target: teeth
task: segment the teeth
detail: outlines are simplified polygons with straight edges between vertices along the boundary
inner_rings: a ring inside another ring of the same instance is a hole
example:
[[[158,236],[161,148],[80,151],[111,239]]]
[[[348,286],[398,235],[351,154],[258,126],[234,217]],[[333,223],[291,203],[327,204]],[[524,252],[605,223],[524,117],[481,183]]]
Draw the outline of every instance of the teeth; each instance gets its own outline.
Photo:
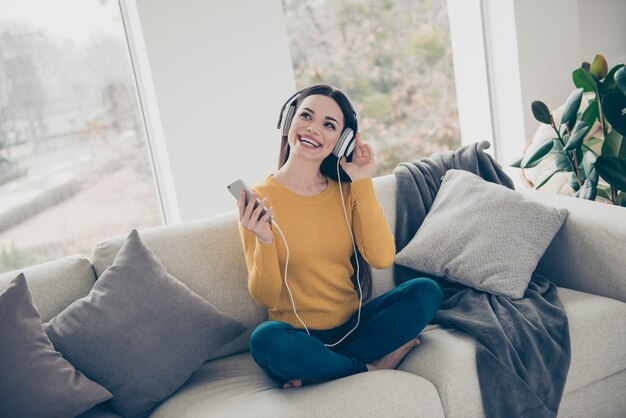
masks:
[[[322,145],[318,143],[313,141],[308,138],[304,137],[300,137],[300,139],[301,141],[309,144],[315,147],[319,147]]]

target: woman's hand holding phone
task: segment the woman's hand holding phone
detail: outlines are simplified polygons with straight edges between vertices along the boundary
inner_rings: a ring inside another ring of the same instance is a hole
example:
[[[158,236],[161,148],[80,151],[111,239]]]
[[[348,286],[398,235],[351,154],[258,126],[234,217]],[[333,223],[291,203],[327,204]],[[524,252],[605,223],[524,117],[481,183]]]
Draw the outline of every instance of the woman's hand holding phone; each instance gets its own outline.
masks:
[[[268,203],[268,198],[261,199],[255,209],[255,202],[257,202],[257,196],[255,192],[251,193],[248,203],[246,204],[246,191],[241,191],[238,202],[239,212],[239,220],[243,227],[247,229],[256,235],[258,240],[263,244],[271,244],[274,238],[269,221],[274,208],[267,208],[263,216],[261,213]]]

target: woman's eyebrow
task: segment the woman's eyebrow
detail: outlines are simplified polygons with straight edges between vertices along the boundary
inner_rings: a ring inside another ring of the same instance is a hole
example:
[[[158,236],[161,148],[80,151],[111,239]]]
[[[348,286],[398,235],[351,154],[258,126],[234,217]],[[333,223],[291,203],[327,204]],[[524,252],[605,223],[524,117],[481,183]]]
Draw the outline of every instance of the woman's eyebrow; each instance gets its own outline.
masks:
[[[335,119],[329,116],[326,116],[325,119],[331,120],[337,123],[338,124],[340,123]],[[303,108],[313,114],[315,114],[315,113],[312,109],[308,108]]]

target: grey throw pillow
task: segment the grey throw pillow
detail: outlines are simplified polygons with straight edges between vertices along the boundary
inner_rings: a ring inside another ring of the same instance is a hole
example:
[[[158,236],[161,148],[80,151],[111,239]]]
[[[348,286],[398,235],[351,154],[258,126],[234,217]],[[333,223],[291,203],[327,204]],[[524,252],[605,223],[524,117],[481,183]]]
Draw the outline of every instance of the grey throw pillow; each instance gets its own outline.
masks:
[[[497,184],[488,182],[470,172],[459,170],[447,170],[432,206],[423,223],[407,246],[396,255],[397,264],[463,284],[482,291],[515,299],[522,298],[540,259],[567,217],[567,210],[553,208],[527,199],[520,193]]]
[[[54,349],[41,324],[40,315],[33,302],[24,274],[19,274],[0,295],[0,417],[41,418],[46,417],[73,417],[112,397],[110,392],[78,371]]]
[[[141,240],[137,231],[133,230],[119,251],[112,265],[104,271],[87,296],[77,300],[43,327],[56,348],[79,369],[108,389],[114,395],[111,404],[121,415],[135,417],[146,416],[161,401],[177,390],[212,353],[244,332],[246,327],[231,317],[218,311],[215,307],[167,272],[151,251]]]

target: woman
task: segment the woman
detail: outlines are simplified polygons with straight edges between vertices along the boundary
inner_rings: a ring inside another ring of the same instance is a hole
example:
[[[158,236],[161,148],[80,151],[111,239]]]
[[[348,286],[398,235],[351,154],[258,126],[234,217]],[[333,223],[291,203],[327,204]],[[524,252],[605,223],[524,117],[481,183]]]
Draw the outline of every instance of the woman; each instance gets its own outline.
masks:
[[[345,94],[329,85],[314,85],[301,90],[285,103],[289,108],[284,124],[278,171],[256,185],[247,205],[244,191],[239,200],[240,230],[249,273],[248,284],[250,294],[258,304],[268,309],[269,321],[260,324],[251,335],[250,346],[251,354],[260,367],[285,388],[298,387],[310,382],[331,380],[370,370],[396,368],[409,351],[421,343],[417,336],[434,316],[441,302],[442,292],[434,281],[424,278],[413,279],[362,305],[362,295],[368,298],[372,287],[370,266],[384,269],[393,263],[395,252],[394,240],[375,194],[371,178],[375,165],[374,154],[370,146],[361,141],[355,111]],[[339,151],[340,159],[332,153],[338,143],[352,142],[355,146],[351,156],[345,157],[350,151]],[[264,208],[267,214],[259,216]]]

